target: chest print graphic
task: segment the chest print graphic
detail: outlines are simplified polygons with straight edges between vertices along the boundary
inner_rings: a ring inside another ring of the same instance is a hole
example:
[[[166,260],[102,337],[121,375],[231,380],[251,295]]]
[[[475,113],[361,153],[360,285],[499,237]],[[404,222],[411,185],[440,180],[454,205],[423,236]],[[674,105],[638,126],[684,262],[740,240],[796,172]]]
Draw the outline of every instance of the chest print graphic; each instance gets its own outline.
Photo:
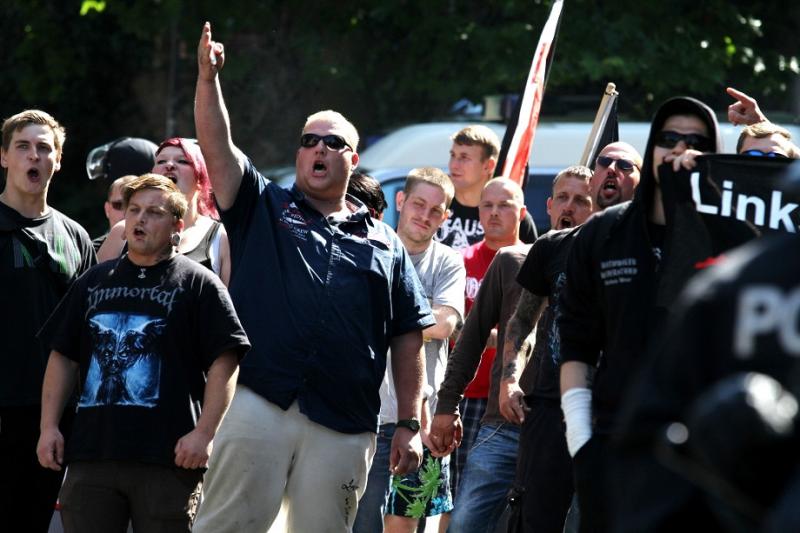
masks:
[[[284,206],[279,218],[279,222],[280,226],[289,231],[295,237],[304,241],[306,240],[309,232],[309,225],[308,221],[294,202],[292,202]]]
[[[630,283],[634,277],[638,274],[638,268],[637,259],[633,257],[628,258],[614,259],[601,262],[600,267],[600,276],[605,286],[609,286]]]
[[[89,323],[93,351],[84,389],[78,407],[117,405],[126,405],[148,407],[154,407],[159,397],[159,388],[161,360],[153,350],[154,344],[165,328],[164,320],[141,315],[133,315],[121,313],[107,313],[94,316]]]

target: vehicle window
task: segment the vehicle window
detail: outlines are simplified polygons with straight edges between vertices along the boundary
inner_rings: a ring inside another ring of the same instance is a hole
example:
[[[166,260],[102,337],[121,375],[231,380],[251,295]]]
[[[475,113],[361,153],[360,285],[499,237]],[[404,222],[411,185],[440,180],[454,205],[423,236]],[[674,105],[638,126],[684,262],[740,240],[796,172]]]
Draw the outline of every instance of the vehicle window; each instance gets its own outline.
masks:
[[[388,225],[394,229],[396,229],[398,217],[396,202],[396,193],[404,187],[406,176],[391,178],[381,183],[381,184],[388,206],[384,212],[384,216],[383,221]]]
[[[546,202],[551,193],[552,183],[555,177],[555,173],[543,173],[535,171],[528,175],[528,180],[524,188],[525,204],[537,227],[538,234],[542,235],[550,229],[550,222],[546,207]]]

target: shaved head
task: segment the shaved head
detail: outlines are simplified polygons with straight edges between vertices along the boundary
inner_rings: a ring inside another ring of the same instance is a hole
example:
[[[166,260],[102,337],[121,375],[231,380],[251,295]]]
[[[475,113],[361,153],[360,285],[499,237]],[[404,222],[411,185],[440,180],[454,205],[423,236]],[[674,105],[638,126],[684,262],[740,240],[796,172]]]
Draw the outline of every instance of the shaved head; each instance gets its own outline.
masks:
[[[619,141],[605,146],[598,155],[592,177],[590,181],[590,186],[594,209],[599,210],[631,199],[635,188],[639,183],[642,158],[638,151],[630,144]],[[629,164],[628,170],[624,170],[620,167],[626,160]],[[629,168],[631,162],[634,168]],[[601,158],[606,164],[601,163]]]
[[[631,160],[641,168],[643,161],[642,157],[639,153],[638,150],[628,143],[621,141],[616,141],[605,146],[598,155],[606,155],[610,152],[616,150],[629,154]]]

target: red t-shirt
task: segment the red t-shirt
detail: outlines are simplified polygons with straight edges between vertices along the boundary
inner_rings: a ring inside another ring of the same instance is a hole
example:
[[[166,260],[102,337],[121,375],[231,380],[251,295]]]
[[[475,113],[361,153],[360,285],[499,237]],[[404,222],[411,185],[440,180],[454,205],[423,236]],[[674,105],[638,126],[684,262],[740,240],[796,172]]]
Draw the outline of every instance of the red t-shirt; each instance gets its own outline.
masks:
[[[469,313],[484,277],[497,251],[487,246],[483,240],[462,250],[466,272],[465,305],[465,314]],[[465,389],[464,396],[470,398],[487,398],[489,393],[490,371],[496,352],[496,348],[488,348],[484,351],[475,377]]]

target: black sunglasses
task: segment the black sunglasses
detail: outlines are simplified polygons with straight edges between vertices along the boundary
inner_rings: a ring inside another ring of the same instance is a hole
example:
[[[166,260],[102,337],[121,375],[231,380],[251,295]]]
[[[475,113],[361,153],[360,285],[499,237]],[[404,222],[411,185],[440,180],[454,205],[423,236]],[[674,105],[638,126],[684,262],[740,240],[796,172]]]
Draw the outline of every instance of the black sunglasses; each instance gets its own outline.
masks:
[[[755,156],[759,157],[780,158],[788,158],[788,156],[784,154],[777,152],[766,152],[755,149],[751,149],[753,150],[748,150],[741,153],[740,155]]]
[[[123,201],[119,200],[115,201],[111,201],[110,203],[113,209],[117,211],[118,211],[122,210],[123,206]]]
[[[625,173],[630,172],[637,166],[634,162],[624,159],[616,159],[611,157],[605,156],[597,156],[596,163],[604,167],[609,167],[615,162],[618,169]]]
[[[711,139],[703,135],[697,134],[683,134],[673,131],[660,131],[655,138],[655,145],[660,147],[669,149],[674,148],[681,140],[689,147],[704,152],[711,152],[714,148]]]
[[[306,133],[301,136],[300,141],[300,147],[311,148],[316,147],[320,140],[331,150],[341,150],[346,147],[353,151],[353,148],[346,142],[344,138],[338,135],[331,134],[323,136],[311,133]]]

